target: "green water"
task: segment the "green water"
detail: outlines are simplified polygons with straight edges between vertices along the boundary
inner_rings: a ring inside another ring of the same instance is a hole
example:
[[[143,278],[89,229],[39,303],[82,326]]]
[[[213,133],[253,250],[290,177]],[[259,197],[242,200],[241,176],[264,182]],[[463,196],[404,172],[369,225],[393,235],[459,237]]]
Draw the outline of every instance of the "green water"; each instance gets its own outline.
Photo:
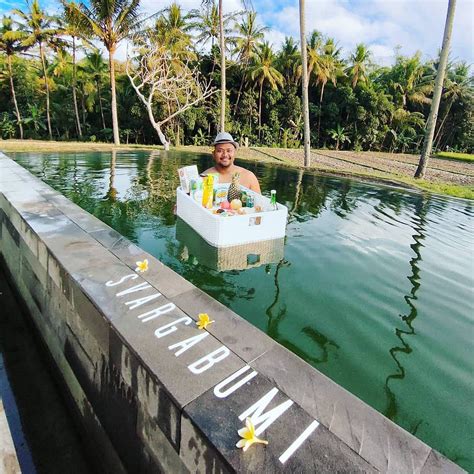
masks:
[[[178,167],[195,163],[201,171],[211,165],[208,156],[182,153],[119,152],[115,156],[109,153],[45,154],[16,154],[15,159],[53,187],[155,256],[202,289],[238,313],[370,405],[466,469],[474,471],[473,353],[474,319],[474,271],[473,202],[409,192],[391,187],[333,178],[283,168],[246,164],[258,175],[263,190],[277,189],[278,200],[288,206],[290,215],[282,260],[250,269],[219,272],[203,264],[202,256],[191,254],[187,245],[176,239],[176,219],[173,214]]]

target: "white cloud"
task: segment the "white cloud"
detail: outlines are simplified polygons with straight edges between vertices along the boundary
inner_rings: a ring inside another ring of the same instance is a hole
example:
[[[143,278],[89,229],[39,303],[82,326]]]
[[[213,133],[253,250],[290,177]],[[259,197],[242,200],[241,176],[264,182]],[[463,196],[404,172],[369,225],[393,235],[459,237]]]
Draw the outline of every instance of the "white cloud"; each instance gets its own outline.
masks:
[[[370,46],[375,56],[387,57],[388,51],[393,60],[395,47],[399,45],[403,54],[411,55],[420,50],[426,59],[435,57],[441,45],[447,7],[447,0],[363,0],[359,1],[339,0],[321,0],[306,3],[306,28],[308,32],[317,29],[326,35],[334,38],[343,49],[346,55],[355,48],[356,44],[363,42]],[[473,45],[473,24],[474,4],[473,0],[458,0],[456,11],[451,45],[452,57],[458,60],[465,60],[469,63],[474,62]],[[274,4],[271,10],[259,11],[259,6],[268,8],[268,3],[263,0],[253,2],[262,19],[267,20],[274,29],[285,35],[299,36],[299,18],[298,1],[292,0],[280,9]]]

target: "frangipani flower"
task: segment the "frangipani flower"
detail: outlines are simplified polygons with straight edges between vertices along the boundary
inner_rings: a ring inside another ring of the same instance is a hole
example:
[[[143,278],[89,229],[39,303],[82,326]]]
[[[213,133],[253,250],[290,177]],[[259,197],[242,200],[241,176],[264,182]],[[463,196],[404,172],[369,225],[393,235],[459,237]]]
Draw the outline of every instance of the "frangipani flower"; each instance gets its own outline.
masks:
[[[148,270],[148,261],[149,260],[145,259],[142,261],[137,261],[136,263],[137,267],[135,269],[136,272],[138,272],[142,273]]]
[[[255,428],[251,419],[249,416],[246,420],[246,427],[239,429],[238,433],[241,438],[236,445],[237,448],[243,448],[244,453],[253,443],[258,443],[267,445],[268,441],[260,439],[255,436]]]
[[[200,330],[204,329],[210,324],[215,322],[214,320],[210,320],[210,318],[208,314],[206,313],[200,313],[198,316],[200,321],[196,322],[197,325]]]

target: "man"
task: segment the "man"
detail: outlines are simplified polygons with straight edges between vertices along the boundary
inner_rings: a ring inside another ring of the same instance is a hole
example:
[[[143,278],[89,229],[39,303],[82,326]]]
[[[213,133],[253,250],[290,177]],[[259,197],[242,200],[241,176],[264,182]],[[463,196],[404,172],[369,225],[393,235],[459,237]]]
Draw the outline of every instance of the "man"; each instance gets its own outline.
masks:
[[[235,156],[238,145],[229,133],[225,132],[219,132],[213,143],[214,149],[212,154],[215,162],[215,166],[207,170],[203,174],[205,175],[209,173],[219,173],[219,183],[229,183],[232,181],[232,177],[236,172],[240,173],[240,184],[258,193],[261,193],[260,186],[257,178],[253,172],[234,164]]]

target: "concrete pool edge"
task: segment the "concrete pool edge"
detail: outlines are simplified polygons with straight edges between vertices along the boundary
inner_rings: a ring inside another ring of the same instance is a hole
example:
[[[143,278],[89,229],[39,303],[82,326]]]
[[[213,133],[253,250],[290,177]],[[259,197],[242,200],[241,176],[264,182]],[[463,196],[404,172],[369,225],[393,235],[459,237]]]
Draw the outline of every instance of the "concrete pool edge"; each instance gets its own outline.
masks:
[[[299,472],[371,470],[410,472],[462,471],[457,466],[356,398],[132,243],[0,153],[0,219],[1,253],[13,279],[84,417],[91,434],[95,433],[106,456],[106,464],[130,471],[157,467],[166,471],[269,471],[295,470]],[[245,424],[238,416],[253,413],[258,429],[267,426],[260,436],[270,441],[267,447],[256,445],[245,453],[235,447],[237,430]],[[197,329],[194,322],[203,311],[216,321],[204,332]],[[142,274],[135,273],[136,261],[149,259],[149,270]]]

